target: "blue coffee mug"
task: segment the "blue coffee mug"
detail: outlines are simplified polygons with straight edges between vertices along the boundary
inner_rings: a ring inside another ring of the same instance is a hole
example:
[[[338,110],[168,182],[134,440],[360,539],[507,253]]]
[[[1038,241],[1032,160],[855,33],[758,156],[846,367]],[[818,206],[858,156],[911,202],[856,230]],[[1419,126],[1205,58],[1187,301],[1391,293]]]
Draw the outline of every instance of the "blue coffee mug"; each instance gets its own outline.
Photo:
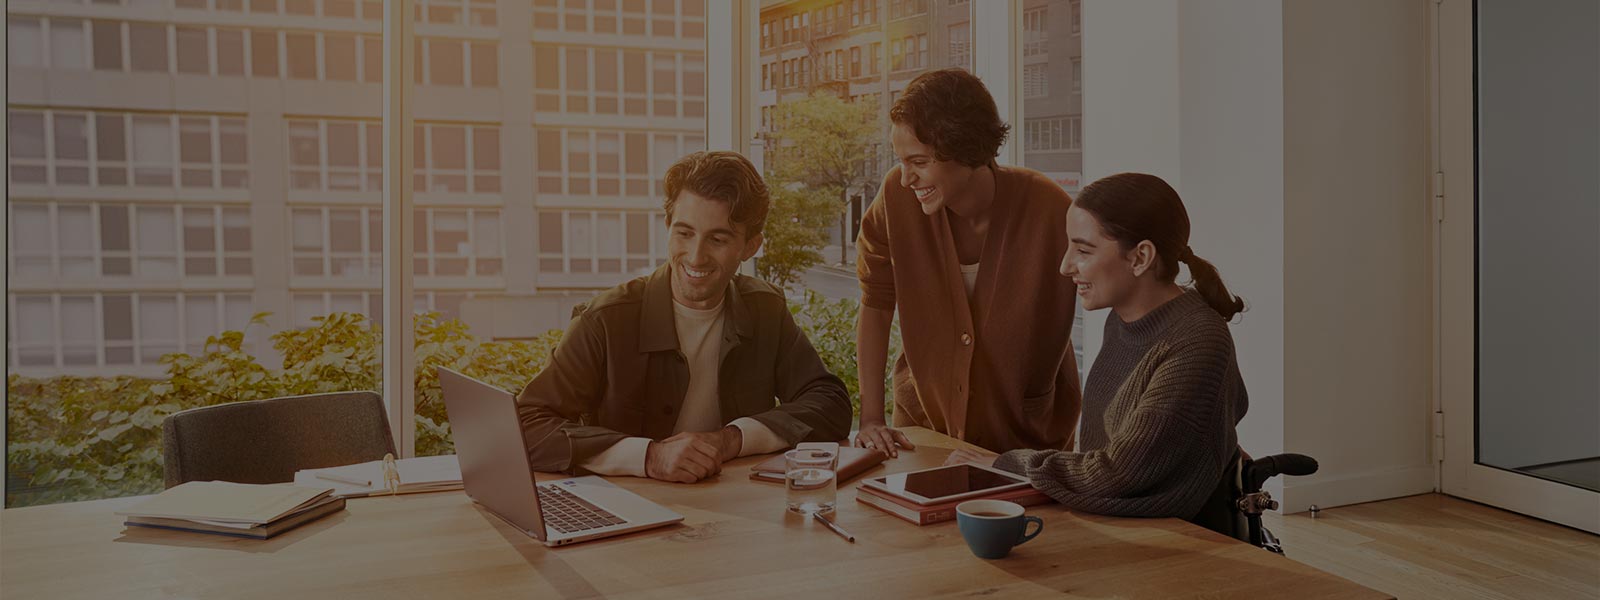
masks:
[[[986,559],[996,559],[1006,557],[1013,547],[1031,540],[1042,532],[1044,524],[1039,517],[1025,515],[1023,507],[1013,502],[994,500],[974,500],[960,503],[956,509],[959,530],[971,550],[976,556]],[[1039,526],[1029,535],[1026,531],[1028,523],[1035,523]]]

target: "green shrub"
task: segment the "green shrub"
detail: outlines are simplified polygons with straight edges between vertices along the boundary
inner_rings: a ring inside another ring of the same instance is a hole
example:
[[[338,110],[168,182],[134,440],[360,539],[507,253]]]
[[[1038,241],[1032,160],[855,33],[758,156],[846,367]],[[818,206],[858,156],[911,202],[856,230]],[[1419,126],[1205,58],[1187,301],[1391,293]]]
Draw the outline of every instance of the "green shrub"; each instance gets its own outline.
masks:
[[[228,331],[208,339],[201,355],[169,354],[161,359],[168,372],[165,380],[126,376],[30,378],[15,374],[8,376],[7,424],[8,428],[6,507],[13,507],[153,493],[162,490],[161,423],[169,414],[190,408],[284,396],[339,391],[381,389],[381,331],[359,314],[337,313],[316,319],[315,327],[275,333],[270,341],[284,359],[278,369],[269,369],[243,350],[245,331]],[[434,367],[444,366],[515,393],[545,366],[563,333],[555,329],[533,340],[482,342],[471,336],[465,323],[430,313],[415,317],[416,454],[425,456],[454,453]],[[829,369],[845,380],[855,405],[859,389],[855,367],[854,329],[858,305],[849,299],[831,302],[808,291],[804,301],[790,306]],[[264,325],[265,313],[254,316],[249,327]],[[892,352],[898,352],[898,334],[894,335]]]

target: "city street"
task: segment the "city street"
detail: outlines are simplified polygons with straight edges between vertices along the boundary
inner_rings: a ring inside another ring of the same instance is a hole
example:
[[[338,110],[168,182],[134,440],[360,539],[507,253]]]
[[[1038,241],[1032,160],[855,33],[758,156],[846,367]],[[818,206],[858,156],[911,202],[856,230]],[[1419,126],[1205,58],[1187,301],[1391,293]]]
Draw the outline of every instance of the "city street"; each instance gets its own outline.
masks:
[[[841,268],[832,266],[818,265],[808,270],[803,277],[804,288],[814,291],[831,300],[844,298],[859,299],[860,295],[860,290],[858,282],[853,272],[853,267],[847,268]]]

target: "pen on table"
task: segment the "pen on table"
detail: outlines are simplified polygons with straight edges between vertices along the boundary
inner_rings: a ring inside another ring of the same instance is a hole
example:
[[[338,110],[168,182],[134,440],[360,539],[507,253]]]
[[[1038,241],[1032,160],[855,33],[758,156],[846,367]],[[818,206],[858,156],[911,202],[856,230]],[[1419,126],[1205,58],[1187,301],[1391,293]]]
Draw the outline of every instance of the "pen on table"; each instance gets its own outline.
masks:
[[[367,487],[371,486],[371,480],[364,481],[328,473],[315,473],[315,478],[353,485]]]
[[[844,530],[827,518],[823,517],[821,513],[814,512],[812,515],[815,520],[819,521],[829,528],[829,529],[849,542],[854,543],[856,538]]]

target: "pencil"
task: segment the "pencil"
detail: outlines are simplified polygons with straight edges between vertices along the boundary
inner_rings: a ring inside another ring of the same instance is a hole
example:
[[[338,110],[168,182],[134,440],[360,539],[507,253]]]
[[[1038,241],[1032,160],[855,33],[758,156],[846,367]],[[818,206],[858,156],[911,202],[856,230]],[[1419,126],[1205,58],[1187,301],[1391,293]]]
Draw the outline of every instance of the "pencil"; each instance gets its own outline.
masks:
[[[815,520],[819,521],[828,527],[833,532],[847,540],[848,542],[853,543],[856,541],[854,536],[848,533],[830,520],[822,516],[821,512],[815,512],[811,514]]]

